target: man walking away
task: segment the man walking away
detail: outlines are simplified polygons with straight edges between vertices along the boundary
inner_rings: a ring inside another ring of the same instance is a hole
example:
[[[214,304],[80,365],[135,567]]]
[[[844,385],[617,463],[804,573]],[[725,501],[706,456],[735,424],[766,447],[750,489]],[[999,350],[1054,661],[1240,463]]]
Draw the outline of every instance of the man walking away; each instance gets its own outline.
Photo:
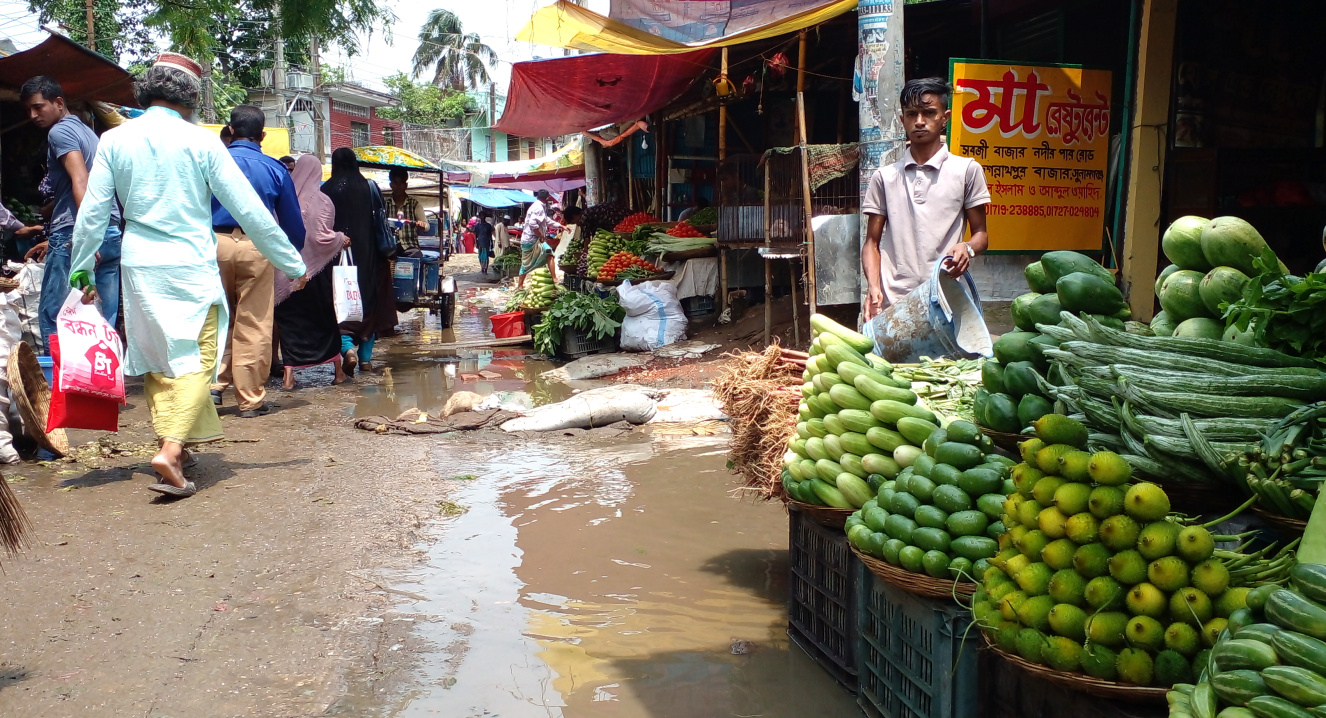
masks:
[[[945,144],[945,133],[950,114],[951,87],[939,77],[908,81],[900,96],[901,117],[910,145],[898,162],[877,169],[870,180],[862,209],[867,218],[867,238],[862,250],[862,264],[869,288],[863,311],[866,321],[928,280],[936,261],[946,262],[948,275],[958,277],[969,269],[970,260],[987,249],[986,205],[991,201],[982,167],[973,159],[951,155]],[[970,241],[962,241],[967,227],[972,231]]]
[[[480,219],[475,228],[475,244],[482,273],[487,274],[489,261],[493,245],[494,227],[491,223],[491,213],[488,209],[479,214]]]
[[[408,171],[396,167],[389,172],[390,193],[386,198],[386,213],[389,220],[402,220],[396,231],[399,248],[399,256],[418,258],[422,257],[418,238],[420,229],[427,229],[429,225],[424,211],[418,200],[408,195]]]
[[[73,228],[85,195],[88,177],[98,148],[98,136],[75,115],[68,111],[62,89],[53,78],[38,75],[25,82],[20,91],[20,100],[25,105],[34,124],[48,131],[48,171],[55,198],[52,216],[47,226],[48,241],[42,290],[39,307],[39,325],[43,340],[56,333],[56,318],[68,295]],[[119,311],[121,242],[120,209],[112,199],[108,224],[97,254],[95,280],[101,313],[112,326],[116,323]]]
[[[274,267],[249,238],[231,213],[214,196],[212,222],[217,241],[217,261],[228,305],[231,310],[228,337],[216,384],[212,386],[213,403],[220,404],[224,390],[233,384],[236,391],[240,418],[251,418],[269,412],[265,400],[265,388],[272,362],[274,314]],[[305,230],[294,184],[289,172],[281,162],[262,153],[260,145],[265,135],[265,114],[255,106],[242,105],[233,109],[228,126],[235,136],[228,151],[296,251],[302,250]]]
[[[188,446],[222,439],[223,430],[208,393],[229,311],[216,264],[217,235],[212,230],[212,198],[218,196],[264,255],[300,289],[306,283],[304,263],[214,133],[190,122],[201,92],[202,67],[185,56],[165,52],[135,83],[135,96],[145,114],[107,132],[88,180],[87,205],[78,217],[73,236],[72,285],[85,289],[85,303],[95,299],[97,291],[89,279],[116,196],[123,202],[126,223],[123,268],[126,341],[125,375],[144,375],[144,395],[161,448],[150,464],[162,478],[150,490],[183,498],[196,492],[196,486],[184,476]]]

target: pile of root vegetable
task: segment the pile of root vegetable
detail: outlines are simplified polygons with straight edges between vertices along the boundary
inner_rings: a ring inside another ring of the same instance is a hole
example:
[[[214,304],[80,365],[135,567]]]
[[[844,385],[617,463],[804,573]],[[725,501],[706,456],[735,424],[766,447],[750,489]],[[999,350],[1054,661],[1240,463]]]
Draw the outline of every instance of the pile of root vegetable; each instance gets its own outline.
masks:
[[[797,407],[801,397],[801,372],[805,369],[806,354],[786,349],[774,344],[762,352],[728,353],[726,364],[713,382],[714,395],[727,415],[732,434],[729,443],[729,467],[744,478],[743,490],[764,499],[778,498],[783,491],[781,477],[783,458],[789,440],[795,434]]]

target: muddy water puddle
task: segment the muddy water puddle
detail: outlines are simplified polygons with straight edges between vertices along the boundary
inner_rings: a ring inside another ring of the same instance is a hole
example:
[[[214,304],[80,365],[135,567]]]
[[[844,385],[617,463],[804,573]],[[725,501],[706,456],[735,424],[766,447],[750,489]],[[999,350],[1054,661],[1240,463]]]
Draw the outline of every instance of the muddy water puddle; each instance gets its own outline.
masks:
[[[405,410],[416,408],[436,416],[455,392],[468,391],[485,397],[495,394],[502,400],[536,406],[563,400],[572,394],[565,385],[541,379],[541,374],[558,366],[532,351],[532,347],[437,349],[439,345],[493,338],[489,317],[501,310],[476,299],[476,290],[462,288],[452,327],[442,328],[439,315],[418,310],[401,316],[400,337],[391,343],[386,352],[375,357],[381,368],[382,382],[362,388],[353,412],[355,417],[381,415],[395,417]]]
[[[594,445],[501,441],[501,446],[448,450],[444,441],[434,451],[439,476],[473,475],[452,496],[466,512],[448,521],[423,571],[400,577],[398,586],[429,598],[401,610],[435,617],[416,625],[430,648],[422,654],[417,688],[396,715],[653,717],[853,715],[853,699],[786,638],[787,521],[780,506],[732,499],[722,439],[652,440],[637,433],[628,438]]]

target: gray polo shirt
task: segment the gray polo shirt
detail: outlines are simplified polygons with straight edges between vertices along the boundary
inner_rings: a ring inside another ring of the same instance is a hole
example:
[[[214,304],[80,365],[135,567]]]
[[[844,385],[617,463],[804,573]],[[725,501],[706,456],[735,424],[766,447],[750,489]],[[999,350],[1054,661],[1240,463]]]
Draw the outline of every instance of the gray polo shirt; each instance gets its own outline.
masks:
[[[886,221],[880,242],[881,264],[881,283],[885,307],[905,296],[929,278],[934,266],[956,243],[963,241],[966,229],[965,210],[989,203],[991,198],[981,166],[974,159],[951,155],[946,147],[942,148],[924,164],[917,165],[908,148],[898,162],[878,169],[871,177],[862,208],[863,213],[885,216]]]
[[[71,177],[63,165],[63,156],[75,150],[81,151],[87,169],[90,173],[98,145],[98,136],[72,112],[53,125],[48,132],[48,171],[55,200],[51,221],[47,226],[48,232],[72,228],[76,220],[77,207],[75,202]],[[118,225],[121,216],[117,204],[111,209],[110,226]]]

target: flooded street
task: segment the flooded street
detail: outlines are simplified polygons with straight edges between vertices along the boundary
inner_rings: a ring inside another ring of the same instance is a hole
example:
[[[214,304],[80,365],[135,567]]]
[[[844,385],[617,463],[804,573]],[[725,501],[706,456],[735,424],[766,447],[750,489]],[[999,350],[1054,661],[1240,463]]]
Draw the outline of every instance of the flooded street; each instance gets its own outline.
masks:
[[[421,684],[397,715],[500,716],[798,716],[819,711],[854,711],[850,697],[786,640],[785,629],[787,530],[782,507],[730,498],[722,438],[674,440],[634,436],[591,448],[511,442],[462,458],[444,449],[435,452],[439,475],[476,474],[452,499],[467,512],[449,522],[423,569],[403,575],[398,586],[428,597],[408,610],[438,617],[417,628],[433,647],[420,668]]]

